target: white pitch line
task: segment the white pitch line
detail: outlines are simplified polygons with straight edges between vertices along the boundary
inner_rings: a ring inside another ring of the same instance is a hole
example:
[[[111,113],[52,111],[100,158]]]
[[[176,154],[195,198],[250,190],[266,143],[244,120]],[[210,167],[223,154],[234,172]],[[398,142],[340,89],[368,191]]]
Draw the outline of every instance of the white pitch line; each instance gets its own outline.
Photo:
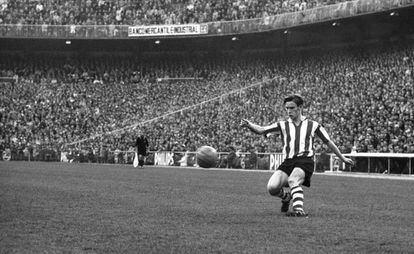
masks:
[[[363,178],[385,179],[400,180],[414,180],[414,175],[402,175],[404,174],[399,175],[379,174],[373,173],[345,172],[332,172],[328,171],[326,172],[314,172],[315,175],[338,176],[348,177]],[[230,171],[253,172],[272,173],[275,171],[271,170],[265,170],[247,169],[243,169],[221,168],[210,168],[194,167],[186,166],[188,167],[172,166],[162,166],[156,165],[158,166],[151,166],[154,167],[165,167],[186,168],[199,170],[222,171]]]
[[[398,175],[390,174],[392,175],[386,174],[366,173],[361,173],[355,172],[349,173],[351,172],[325,172],[323,173],[314,173],[317,174],[331,176],[342,176],[346,177],[363,178],[368,178],[394,180],[414,180],[414,175],[406,175],[400,174],[402,175]]]
[[[408,175],[400,174],[402,175],[390,174],[363,173],[357,172],[342,172],[344,171],[334,172],[327,171],[325,172],[314,172],[314,175],[337,176],[347,177],[362,178],[366,178],[396,180],[414,180],[414,175]],[[150,167],[159,168],[176,168],[201,170],[216,171],[227,171],[254,172],[269,173],[273,173],[274,170],[250,169],[244,169],[222,168],[206,168],[190,166],[173,166],[151,165],[146,165],[143,167],[152,168]],[[133,168],[132,164],[118,164],[106,163],[105,165],[124,165],[127,167],[131,167]]]

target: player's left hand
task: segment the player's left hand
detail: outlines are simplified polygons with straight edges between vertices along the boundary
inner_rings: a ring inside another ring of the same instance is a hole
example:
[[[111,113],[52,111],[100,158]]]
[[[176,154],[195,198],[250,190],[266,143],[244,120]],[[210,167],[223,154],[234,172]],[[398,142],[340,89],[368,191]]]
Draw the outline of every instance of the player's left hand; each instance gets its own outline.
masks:
[[[355,162],[350,158],[345,158],[344,162],[348,165],[353,166],[355,165]]]

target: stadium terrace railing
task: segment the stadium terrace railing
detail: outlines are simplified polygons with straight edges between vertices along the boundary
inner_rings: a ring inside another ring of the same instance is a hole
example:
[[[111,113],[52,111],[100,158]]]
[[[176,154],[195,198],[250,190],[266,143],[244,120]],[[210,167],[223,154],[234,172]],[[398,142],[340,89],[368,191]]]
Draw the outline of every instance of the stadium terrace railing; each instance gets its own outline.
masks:
[[[315,155],[315,171],[319,172],[334,171],[391,174],[404,174],[413,175],[414,171],[413,154],[379,153],[359,153],[343,154],[346,156],[355,159],[356,163],[355,167],[345,166],[335,155],[323,153]],[[255,169],[264,170],[275,170],[283,161],[283,157],[282,153],[237,153],[229,160],[229,153],[220,152],[217,168]],[[147,165],[174,166],[196,166],[196,152],[185,152],[159,151],[161,152],[150,151],[147,161]],[[135,152],[131,151],[112,151],[107,158],[97,158],[96,162],[132,164]],[[79,162],[79,157],[74,160]],[[68,157],[65,161],[69,162]],[[88,158],[85,154],[84,158]]]
[[[213,36],[230,35],[268,31],[273,30],[286,29],[297,26],[328,21],[372,13],[387,11],[414,5],[414,0],[358,0],[356,1],[349,1],[331,5],[300,11],[276,15],[263,18],[233,21],[215,22],[207,23],[208,29],[207,34],[198,36]],[[130,38],[128,32],[130,27],[126,25],[47,25],[3,24],[0,27],[0,38],[27,38],[72,39],[125,39]],[[135,39],[140,37],[134,37]]]
[[[370,173],[391,174],[414,175],[414,153],[403,154],[391,153],[357,153],[343,154],[348,157],[353,158],[357,164],[353,167],[346,166],[333,154],[322,153],[315,156],[315,171],[319,172],[332,171]],[[74,150],[71,152],[59,152],[49,149],[40,150],[35,154],[26,149],[23,151],[3,151],[0,160],[51,161],[71,162],[80,163],[103,163],[126,164],[132,164],[135,155],[135,151],[122,151],[118,150],[101,153],[90,150]],[[217,168],[255,169],[264,170],[275,170],[283,161],[283,155],[280,153],[250,153],[242,152],[234,154],[230,160],[228,152],[220,152]],[[146,161],[146,165],[175,166],[196,166],[196,152],[168,151],[150,151]]]
[[[340,171],[361,172],[371,173],[394,174],[407,174],[411,175],[414,174],[414,164],[413,162],[414,154],[388,153],[352,153],[348,154],[343,155],[354,159],[356,163],[355,167],[347,167],[334,155],[330,155],[330,170],[335,171],[342,170]]]
[[[340,171],[367,173],[396,174],[414,174],[414,166],[413,162],[414,154],[380,153],[352,153],[343,155],[355,159],[356,165],[353,167],[347,166],[343,163],[333,154],[317,154],[315,157],[315,171],[321,172],[330,171]],[[222,168],[256,169],[267,170],[276,170],[283,161],[283,153],[236,153],[236,156],[229,162],[229,153],[219,153],[219,161],[217,167]],[[155,152],[153,164],[164,166],[172,165],[179,166],[196,166],[196,152]]]
[[[266,153],[259,153],[255,154],[247,153],[236,153],[230,161],[228,152],[219,152],[219,159],[216,167],[221,168],[253,169],[269,170],[274,169],[282,162],[282,154]],[[90,151],[85,150],[83,151],[62,152],[60,156],[60,162],[92,162],[103,163],[126,164],[132,164],[135,155],[135,151],[108,151],[107,153],[98,155],[91,154]],[[196,152],[168,151],[150,151],[146,160],[146,165],[170,166],[197,167],[196,160]]]

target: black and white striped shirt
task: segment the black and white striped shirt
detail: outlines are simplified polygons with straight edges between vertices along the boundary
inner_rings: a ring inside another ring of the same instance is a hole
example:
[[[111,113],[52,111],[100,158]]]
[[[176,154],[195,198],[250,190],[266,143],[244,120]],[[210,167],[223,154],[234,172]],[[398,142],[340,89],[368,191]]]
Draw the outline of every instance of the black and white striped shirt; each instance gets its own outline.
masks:
[[[315,153],[313,145],[315,135],[317,135],[324,143],[328,143],[330,141],[330,137],[324,127],[315,121],[307,119],[308,118],[302,116],[300,124],[296,126],[291,119],[286,120],[277,122],[265,128],[265,133],[281,131],[280,132],[283,143],[283,149],[284,159],[298,157],[313,157]]]

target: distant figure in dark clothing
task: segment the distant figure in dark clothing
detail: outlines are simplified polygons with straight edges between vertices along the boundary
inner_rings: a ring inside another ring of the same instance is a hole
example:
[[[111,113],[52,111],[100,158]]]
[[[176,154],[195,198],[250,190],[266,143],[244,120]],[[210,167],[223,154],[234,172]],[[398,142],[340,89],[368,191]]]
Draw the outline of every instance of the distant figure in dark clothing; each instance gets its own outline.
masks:
[[[136,140],[135,145],[137,152],[138,157],[139,165],[142,168],[144,164],[145,158],[147,155],[147,151],[149,144],[148,140],[147,139],[144,134],[140,131]]]

